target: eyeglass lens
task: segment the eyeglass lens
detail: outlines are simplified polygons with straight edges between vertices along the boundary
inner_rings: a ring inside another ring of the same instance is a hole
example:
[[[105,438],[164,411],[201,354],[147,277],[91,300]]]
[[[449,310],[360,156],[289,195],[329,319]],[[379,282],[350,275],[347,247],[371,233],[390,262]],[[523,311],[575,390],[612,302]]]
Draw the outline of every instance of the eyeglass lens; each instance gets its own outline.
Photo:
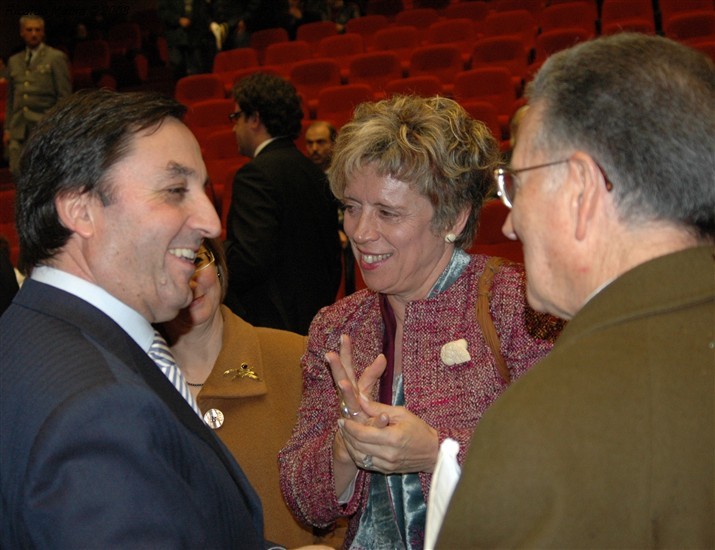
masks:
[[[514,179],[512,174],[505,168],[501,168],[497,170],[496,178],[497,180],[497,194],[508,208],[512,208],[512,203],[514,195]]]
[[[202,270],[210,265],[214,262],[214,256],[209,250],[203,250],[198,252],[194,261],[196,271]]]

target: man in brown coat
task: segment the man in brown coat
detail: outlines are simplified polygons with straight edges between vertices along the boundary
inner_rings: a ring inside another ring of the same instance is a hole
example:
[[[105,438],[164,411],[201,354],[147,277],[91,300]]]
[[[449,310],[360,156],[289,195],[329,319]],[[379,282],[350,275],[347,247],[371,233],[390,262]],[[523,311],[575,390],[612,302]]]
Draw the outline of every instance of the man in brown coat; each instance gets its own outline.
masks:
[[[570,320],[549,356],[513,385],[485,414],[474,434],[459,484],[451,501],[438,541],[438,548],[712,548],[715,544],[714,408],[715,360],[715,69],[707,57],[665,38],[623,34],[586,42],[549,58],[529,88],[530,107],[522,124],[510,168],[498,172],[499,189],[507,206],[514,206],[503,228],[506,235],[523,240],[530,305]]]

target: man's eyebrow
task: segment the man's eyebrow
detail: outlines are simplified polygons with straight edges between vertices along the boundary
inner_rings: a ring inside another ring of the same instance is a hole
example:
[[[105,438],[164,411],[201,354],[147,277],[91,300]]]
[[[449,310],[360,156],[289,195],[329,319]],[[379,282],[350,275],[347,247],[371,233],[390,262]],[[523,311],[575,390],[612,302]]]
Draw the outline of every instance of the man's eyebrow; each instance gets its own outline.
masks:
[[[194,170],[186,166],[175,161],[170,161],[167,166],[166,172],[171,176],[180,176],[187,177],[191,176],[195,174]]]

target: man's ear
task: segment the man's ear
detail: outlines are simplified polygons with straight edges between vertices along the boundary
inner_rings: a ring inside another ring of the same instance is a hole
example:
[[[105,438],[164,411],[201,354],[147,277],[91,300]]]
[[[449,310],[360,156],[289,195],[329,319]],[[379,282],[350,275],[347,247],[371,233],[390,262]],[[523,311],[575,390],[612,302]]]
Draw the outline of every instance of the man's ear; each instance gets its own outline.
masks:
[[[91,236],[94,232],[95,213],[93,208],[96,208],[98,201],[92,193],[68,192],[57,196],[55,199],[55,207],[57,211],[60,222],[69,230],[85,238]]]
[[[256,129],[262,124],[262,121],[259,113],[256,111],[247,118],[247,124],[248,122],[250,128],[255,130]]]
[[[574,187],[574,196],[572,205],[575,218],[575,236],[577,240],[585,239],[589,231],[593,229],[593,225],[599,207],[607,191],[604,176],[598,165],[591,156],[578,150],[570,158],[570,164],[572,172],[572,180]]]

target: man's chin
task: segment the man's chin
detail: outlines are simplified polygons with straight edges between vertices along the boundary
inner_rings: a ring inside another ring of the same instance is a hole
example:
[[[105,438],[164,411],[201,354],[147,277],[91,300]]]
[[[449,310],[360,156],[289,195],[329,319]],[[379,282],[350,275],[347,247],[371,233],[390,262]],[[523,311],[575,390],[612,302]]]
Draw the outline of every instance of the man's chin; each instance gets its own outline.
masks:
[[[177,295],[174,299],[170,299],[166,298],[162,300],[161,307],[156,316],[161,317],[151,321],[155,323],[171,321],[177,317],[181,311],[189,307],[193,300],[193,292],[189,291],[185,297],[181,297]]]

